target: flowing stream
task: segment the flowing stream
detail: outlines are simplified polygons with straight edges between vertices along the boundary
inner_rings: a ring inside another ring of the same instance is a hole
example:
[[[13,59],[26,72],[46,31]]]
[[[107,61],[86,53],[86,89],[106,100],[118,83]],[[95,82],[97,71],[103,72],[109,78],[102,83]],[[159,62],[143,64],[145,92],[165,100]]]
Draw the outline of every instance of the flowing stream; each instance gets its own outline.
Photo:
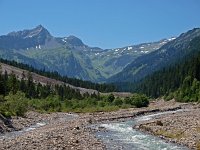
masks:
[[[132,128],[132,127],[138,123],[138,122],[152,119],[164,114],[175,113],[183,110],[178,110],[176,111],[170,111],[158,113],[150,115],[141,116],[129,121],[121,122],[109,123],[96,125],[95,128],[97,128],[101,127],[106,128],[106,131],[101,131],[96,133],[96,137],[102,140],[105,144],[108,150],[117,150],[121,149],[126,150],[188,150],[188,148],[183,146],[182,146],[172,143],[167,142],[164,140],[149,134],[141,132],[137,130]]]
[[[186,147],[182,146],[172,143],[167,142],[164,140],[146,133],[144,133],[132,128],[133,126],[142,121],[146,121],[154,118],[159,117],[162,115],[171,113],[175,113],[184,110],[178,110],[174,111],[170,111],[157,113],[149,115],[140,116],[130,120],[122,122],[114,122],[102,124],[94,125],[90,126],[97,129],[100,128],[106,128],[106,131],[100,131],[96,133],[96,137],[102,140],[105,144],[107,148],[107,149],[112,150],[121,150],[119,149],[128,150],[190,150]],[[50,123],[48,121],[44,121],[35,124],[31,126],[25,128],[19,131],[16,131],[4,134],[0,136],[1,140],[3,138],[9,138],[11,139],[18,136],[22,136],[25,133],[38,128],[46,125]],[[54,120],[56,124],[56,121],[66,121],[74,119],[78,117],[78,115],[74,114],[68,114]]]

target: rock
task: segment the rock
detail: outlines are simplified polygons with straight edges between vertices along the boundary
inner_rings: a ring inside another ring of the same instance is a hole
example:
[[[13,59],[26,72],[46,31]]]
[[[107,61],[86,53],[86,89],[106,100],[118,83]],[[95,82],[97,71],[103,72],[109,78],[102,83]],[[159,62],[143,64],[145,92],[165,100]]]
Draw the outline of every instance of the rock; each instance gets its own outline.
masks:
[[[81,130],[80,129],[78,126],[74,128],[77,130]]]
[[[77,140],[75,140],[74,143],[79,143],[79,141]]]
[[[156,125],[161,126],[163,126],[163,123],[159,120],[157,120],[156,123]]]
[[[92,120],[91,117],[88,121],[88,123],[92,124]]]

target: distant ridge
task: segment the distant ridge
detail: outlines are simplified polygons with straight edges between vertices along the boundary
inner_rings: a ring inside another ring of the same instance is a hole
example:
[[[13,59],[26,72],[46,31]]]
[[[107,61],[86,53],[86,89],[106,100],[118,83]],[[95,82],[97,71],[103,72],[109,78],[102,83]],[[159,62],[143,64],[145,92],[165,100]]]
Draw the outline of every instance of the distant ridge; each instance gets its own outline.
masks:
[[[173,63],[174,63],[190,53],[188,49],[190,45],[190,41],[200,36],[200,28],[195,28],[187,32],[180,35],[180,36],[175,39],[171,40],[167,43],[158,49],[158,50],[148,54],[140,57],[136,59],[128,65],[119,73],[113,76],[106,81],[111,82],[134,82],[139,80],[143,78],[148,75],[149,75],[158,70]]]

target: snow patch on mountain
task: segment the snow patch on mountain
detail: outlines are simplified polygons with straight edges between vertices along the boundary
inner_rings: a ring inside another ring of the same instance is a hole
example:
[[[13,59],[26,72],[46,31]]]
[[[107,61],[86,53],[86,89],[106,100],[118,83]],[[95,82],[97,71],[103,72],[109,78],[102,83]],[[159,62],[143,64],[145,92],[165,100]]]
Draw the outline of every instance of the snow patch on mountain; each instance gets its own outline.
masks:
[[[169,38],[168,41],[171,41],[177,38],[175,37],[171,37],[173,38]]]
[[[129,50],[130,50],[134,49],[131,47],[126,48]]]

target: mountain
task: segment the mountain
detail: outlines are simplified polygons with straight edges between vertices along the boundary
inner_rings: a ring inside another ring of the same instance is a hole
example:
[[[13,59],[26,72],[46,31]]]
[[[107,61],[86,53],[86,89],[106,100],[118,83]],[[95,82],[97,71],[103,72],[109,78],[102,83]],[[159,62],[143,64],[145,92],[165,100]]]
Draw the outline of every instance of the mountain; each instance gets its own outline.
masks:
[[[189,48],[190,46],[190,41],[191,41],[195,38],[200,36],[200,28],[194,28],[194,29],[180,35],[179,37],[171,39],[168,43],[165,44],[157,50],[153,52],[146,55],[140,57],[134,60],[128,65],[119,73],[113,76],[106,81],[111,82],[132,82],[137,81],[143,78],[148,75],[149,75],[158,70],[169,65],[181,60],[184,56],[186,56],[191,52]]]
[[[87,45],[80,39],[72,35],[65,37],[55,37],[50,34],[50,32],[41,25],[40,25],[32,29],[14,32],[12,32],[6,35],[0,36],[0,57],[4,59],[13,60],[23,63],[31,65],[36,68],[41,69],[45,68],[45,70],[50,71],[58,71],[62,75],[68,75],[66,76],[97,82],[105,81],[108,78],[118,73],[123,70],[126,66],[137,58],[145,55],[157,50],[162,46],[169,42],[171,40],[164,39],[157,42],[146,43],[118,48],[105,50],[97,47],[91,47]]]
[[[123,70],[126,66],[137,58],[141,56],[143,56],[147,54],[157,50],[158,49],[163,45],[167,43],[170,40],[164,39],[157,42],[143,43],[141,44],[128,46],[120,48],[110,49],[105,50],[101,51],[92,51],[88,53],[87,53],[90,58],[92,62],[95,67],[96,68],[101,71],[101,74],[106,78],[108,78],[118,73]]]
[[[14,49],[18,50],[23,49],[36,48],[40,49],[42,44],[43,45],[44,45],[51,41],[53,37],[50,34],[43,26],[40,25],[35,28],[30,30],[25,30],[17,32],[12,32],[6,35],[2,36],[0,36],[0,48],[3,49],[10,50]]]
[[[71,36],[63,38],[57,38],[52,36],[43,26],[40,25],[35,28],[30,30],[25,30],[16,32],[12,32],[6,35],[0,37],[0,53],[1,57],[6,59],[13,60],[31,65],[39,69],[45,68],[46,70],[57,71],[63,75],[67,75],[70,77],[76,77],[81,79],[90,80],[94,80],[93,74],[100,79],[102,78],[99,72],[93,68],[90,62],[90,59],[74,50],[81,50],[88,49],[88,46],[84,45],[82,41],[75,36]]]
[[[184,102],[188,102],[188,100],[194,101],[198,101],[200,98],[199,92],[200,90],[200,40],[200,36],[195,38],[189,43],[187,50],[190,53],[184,57],[183,57],[181,61],[178,61],[174,64],[157,71],[153,73],[153,74],[146,77],[142,80],[135,84],[134,85],[133,91],[147,94],[148,96],[155,97],[166,95],[168,96],[167,99],[169,100],[173,98],[173,96],[175,96],[177,100]],[[177,91],[175,93],[171,93],[175,91]]]

